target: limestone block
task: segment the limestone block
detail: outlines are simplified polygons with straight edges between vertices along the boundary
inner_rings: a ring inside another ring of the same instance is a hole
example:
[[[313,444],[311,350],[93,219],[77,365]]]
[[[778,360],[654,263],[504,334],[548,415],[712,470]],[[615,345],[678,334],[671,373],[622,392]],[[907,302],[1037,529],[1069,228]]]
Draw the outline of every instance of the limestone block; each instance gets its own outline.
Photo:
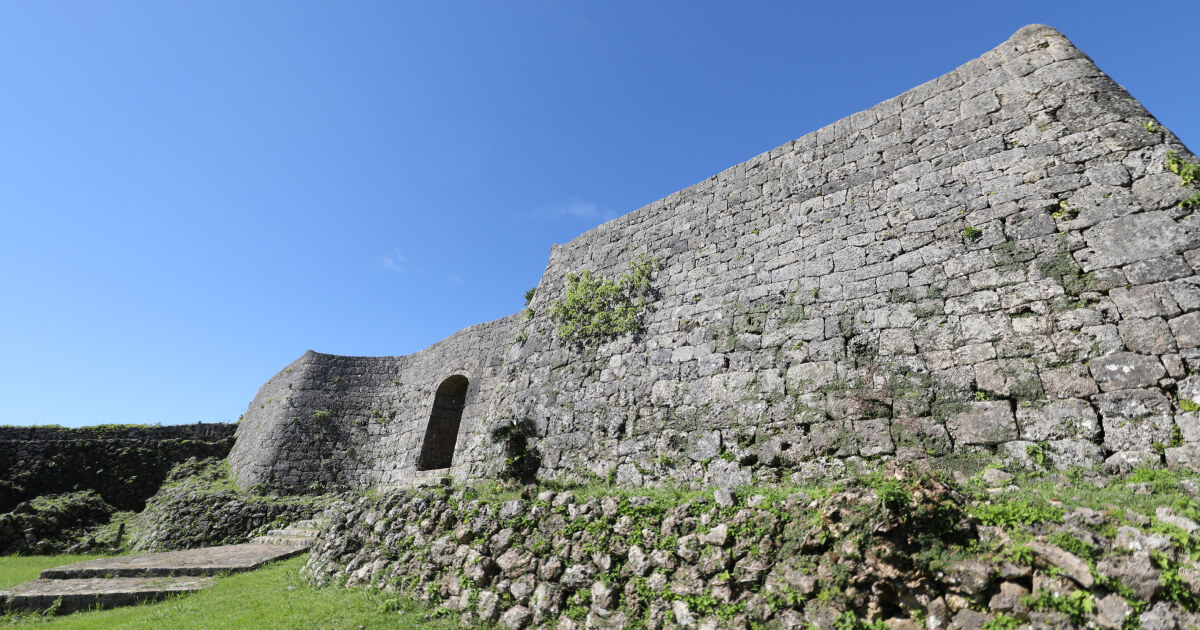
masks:
[[[694,446],[688,454],[689,458],[696,462],[711,460],[720,454],[721,444],[721,435],[719,431],[710,431],[698,435]]]
[[[1169,320],[1170,331],[1174,334],[1175,340],[1179,348],[1193,348],[1200,347],[1200,310]]]
[[[1037,370],[1032,361],[1025,359],[1009,359],[997,361],[989,361],[973,366],[977,388],[997,395],[1024,400],[1041,397],[1041,383]]]
[[[1157,390],[1118,390],[1097,395],[1092,398],[1098,409],[1104,433],[1104,446],[1113,451],[1140,450],[1151,450],[1154,445],[1165,445],[1170,442],[1173,429],[1173,415],[1170,401]]]
[[[1166,448],[1165,453],[1167,466],[1178,469],[1189,470],[1195,470],[1200,469],[1200,444],[1185,444],[1181,446]]]
[[[1091,360],[1090,365],[1091,374],[1101,389],[1106,392],[1152,386],[1166,374],[1166,370],[1156,357],[1120,352]]]
[[[970,410],[958,414],[948,420],[946,426],[955,443],[965,445],[994,445],[1014,439],[1017,435],[1017,428],[1010,403],[1006,401],[970,402]]]
[[[1089,440],[1099,437],[1100,427],[1098,416],[1086,400],[1073,399],[1056,400],[1044,405],[1030,406],[1018,405],[1016,416],[1022,440],[1039,441],[1072,438],[1079,438]]]
[[[889,430],[890,420],[880,419],[854,421],[852,425],[859,440],[859,454],[865,457],[869,457],[894,453],[895,449]]]
[[[1122,265],[1140,260],[1181,252],[1193,245],[1192,237],[1163,211],[1156,211],[1116,218],[1088,229],[1083,233],[1088,246],[1087,259],[1081,263],[1084,271]],[[1139,201],[1161,209],[1163,201],[1156,195],[1139,195]],[[1140,186],[1157,191],[1162,184],[1148,178],[1134,185],[1135,195]],[[1181,192],[1177,177],[1170,175],[1174,180],[1170,186]],[[1169,204],[1177,203],[1177,199]]]
[[[1051,398],[1078,398],[1085,397],[1098,393],[1099,389],[1094,379],[1090,376],[1088,367],[1081,364],[1073,364],[1054,368],[1042,368],[1039,372],[1045,395]]]
[[[818,391],[834,382],[837,378],[837,365],[831,361],[804,363],[790,367],[786,374],[786,390],[791,393],[809,393]]]
[[[1118,323],[1118,330],[1126,346],[1130,351],[1141,354],[1158,355],[1174,352],[1176,348],[1176,342],[1171,330],[1163,318],[1152,318],[1150,319],[1128,319]],[[1197,323],[1200,324],[1200,313],[1196,313]]]

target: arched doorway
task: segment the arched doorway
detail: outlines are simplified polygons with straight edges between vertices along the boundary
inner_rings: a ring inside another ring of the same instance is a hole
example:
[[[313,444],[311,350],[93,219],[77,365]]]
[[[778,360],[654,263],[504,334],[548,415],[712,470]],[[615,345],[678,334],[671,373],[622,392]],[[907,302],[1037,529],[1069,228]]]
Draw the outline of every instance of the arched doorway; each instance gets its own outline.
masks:
[[[454,375],[442,382],[435,395],[433,406],[417,465],[417,470],[432,470],[450,467],[452,461],[462,415],[465,405],[469,379],[460,375]]]

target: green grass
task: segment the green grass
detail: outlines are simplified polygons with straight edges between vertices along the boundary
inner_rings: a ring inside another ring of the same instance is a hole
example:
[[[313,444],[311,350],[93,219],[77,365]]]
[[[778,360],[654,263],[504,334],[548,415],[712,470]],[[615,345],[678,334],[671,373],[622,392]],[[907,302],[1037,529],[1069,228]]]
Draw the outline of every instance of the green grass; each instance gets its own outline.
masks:
[[[47,569],[99,558],[112,557],[112,554],[77,554],[73,555],[35,556],[0,556],[0,590],[7,589],[25,582],[38,579],[41,571]]]
[[[54,617],[27,615],[16,617],[0,617],[0,625],[31,625],[41,628],[106,629],[169,629],[174,630],[242,628],[266,629],[369,628],[417,628],[435,630],[461,627],[456,617],[425,621],[424,616],[435,611],[432,607],[401,597],[369,589],[317,588],[310,585],[298,574],[308,555],[271,564],[259,570],[220,577],[214,587],[198,593],[171,598],[157,603]],[[17,582],[43,568],[79,560],[76,555],[36,558],[0,557],[0,573],[5,583]],[[43,560],[36,569],[28,560]]]

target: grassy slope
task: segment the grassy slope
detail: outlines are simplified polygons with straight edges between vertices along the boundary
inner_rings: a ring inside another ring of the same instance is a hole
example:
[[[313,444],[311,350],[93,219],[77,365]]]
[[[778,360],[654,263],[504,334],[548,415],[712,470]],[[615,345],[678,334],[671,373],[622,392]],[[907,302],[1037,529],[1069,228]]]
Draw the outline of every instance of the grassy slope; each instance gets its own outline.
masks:
[[[398,597],[363,589],[313,588],[300,577],[299,570],[307,559],[305,555],[269,565],[256,571],[221,577],[211,589],[192,595],[173,598],[153,604],[76,614],[54,618],[31,616],[0,618],[0,624],[35,625],[40,628],[119,629],[155,629],[168,628],[172,630],[246,628],[264,629],[373,628],[418,627],[427,630],[460,627],[455,619],[424,621],[422,617],[432,609]],[[5,584],[22,581],[44,568],[78,560],[76,556],[46,557],[0,557],[0,579]]]

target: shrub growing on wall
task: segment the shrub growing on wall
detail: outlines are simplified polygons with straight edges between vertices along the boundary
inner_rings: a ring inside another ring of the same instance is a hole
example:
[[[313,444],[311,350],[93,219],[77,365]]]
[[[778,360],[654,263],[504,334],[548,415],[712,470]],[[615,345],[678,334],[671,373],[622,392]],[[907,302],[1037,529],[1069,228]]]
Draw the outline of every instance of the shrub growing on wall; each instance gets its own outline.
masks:
[[[526,418],[509,421],[494,428],[491,433],[492,441],[502,445],[504,453],[504,468],[501,475],[507,478],[524,482],[534,480],[541,463],[540,455],[536,449],[531,449],[528,444],[529,438],[536,436],[536,426],[533,420]]]
[[[550,317],[558,326],[558,333],[562,338],[581,343],[599,342],[641,329],[643,314],[649,305],[650,279],[658,260],[640,255],[637,259],[628,263],[629,271],[613,279],[607,279],[588,270],[567,274],[568,287],[565,296],[552,305]]]

